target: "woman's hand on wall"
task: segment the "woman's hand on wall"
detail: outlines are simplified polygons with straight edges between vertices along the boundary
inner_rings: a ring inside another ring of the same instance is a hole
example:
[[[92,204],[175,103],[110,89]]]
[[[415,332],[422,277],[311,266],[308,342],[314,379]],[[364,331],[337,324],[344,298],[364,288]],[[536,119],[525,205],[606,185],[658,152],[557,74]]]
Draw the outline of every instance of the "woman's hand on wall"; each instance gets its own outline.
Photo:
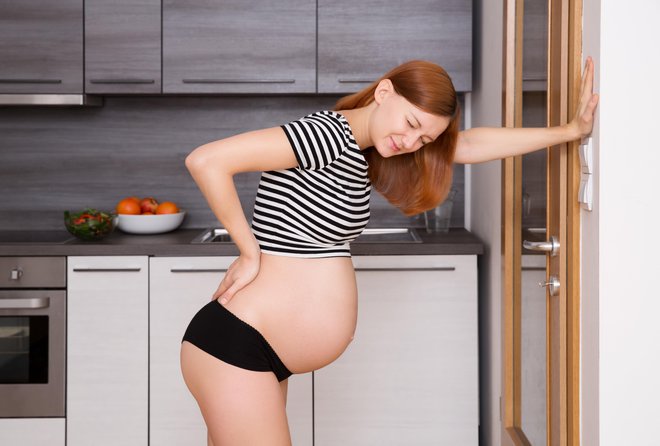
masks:
[[[593,93],[594,66],[593,59],[589,56],[586,63],[581,85],[580,98],[575,115],[569,125],[575,130],[575,134],[579,135],[580,139],[585,137],[592,132],[594,119],[594,115],[599,99],[599,95]]]
[[[238,291],[243,288],[255,279],[258,274],[260,267],[260,256],[252,256],[240,255],[229,267],[223,279],[215,293],[213,295],[212,300],[220,299],[220,303],[224,305],[229,302]]]

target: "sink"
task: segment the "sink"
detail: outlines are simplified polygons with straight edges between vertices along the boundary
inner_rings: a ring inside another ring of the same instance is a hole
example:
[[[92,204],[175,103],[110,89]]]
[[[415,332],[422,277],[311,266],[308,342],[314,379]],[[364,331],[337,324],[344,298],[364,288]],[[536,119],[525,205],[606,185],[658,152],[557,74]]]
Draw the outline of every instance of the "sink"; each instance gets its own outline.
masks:
[[[358,238],[352,243],[418,243],[422,241],[414,228],[366,228]]]
[[[192,244],[203,243],[233,243],[229,235],[227,230],[222,228],[211,228],[205,230],[191,241]]]
[[[366,228],[358,238],[352,243],[419,243],[422,241],[414,228]],[[232,243],[231,238],[226,229],[222,228],[210,228],[205,230],[191,241],[192,244],[207,243]]]

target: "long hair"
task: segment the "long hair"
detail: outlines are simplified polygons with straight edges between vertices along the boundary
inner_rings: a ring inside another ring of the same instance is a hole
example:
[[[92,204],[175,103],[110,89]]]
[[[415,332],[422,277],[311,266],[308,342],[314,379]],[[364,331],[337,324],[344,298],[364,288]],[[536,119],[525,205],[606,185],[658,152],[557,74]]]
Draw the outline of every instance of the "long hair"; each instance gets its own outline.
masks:
[[[335,106],[335,110],[362,108],[374,101],[374,94],[379,82],[384,79],[390,79],[397,94],[404,97],[407,101],[426,112],[451,119],[449,126],[436,140],[426,144],[414,152],[384,158],[372,147],[365,149],[363,153],[368,163],[368,175],[373,187],[377,190],[392,204],[398,208],[408,217],[432,208],[446,199],[452,183],[453,162],[460,124],[460,111],[456,92],[449,76],[443,68],[431,62],[420,60],[411,60],[396,67],[362,90],[339,99]]]

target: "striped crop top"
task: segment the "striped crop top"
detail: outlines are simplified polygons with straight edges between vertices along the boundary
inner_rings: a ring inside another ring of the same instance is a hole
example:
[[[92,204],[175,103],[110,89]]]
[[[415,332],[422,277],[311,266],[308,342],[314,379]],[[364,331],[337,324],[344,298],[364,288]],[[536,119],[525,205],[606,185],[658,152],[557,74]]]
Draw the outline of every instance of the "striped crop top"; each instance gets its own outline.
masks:
[[[297,257],[351,257],[349,243],[360,235],[367,224],[370,216],[369,206],[371,186],[367,173],[367,163],[355,140],[349,124],[342,114],[332,111],[318,111],[281,126],[287,136],[298,162],[298,167],[262,172],[257,193],[252,220],[252,230],[263,252],[277,255]]]

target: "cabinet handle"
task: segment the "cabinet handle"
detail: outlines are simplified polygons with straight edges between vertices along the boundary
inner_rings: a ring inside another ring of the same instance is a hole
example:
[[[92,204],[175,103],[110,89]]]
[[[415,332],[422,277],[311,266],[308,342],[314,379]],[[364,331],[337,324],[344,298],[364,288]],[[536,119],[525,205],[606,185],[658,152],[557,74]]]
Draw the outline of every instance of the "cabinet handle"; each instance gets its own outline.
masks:
[[[182,82],[185,83],[203,84],[214,83],[230,84],[237,83],[295,83],[295,79],[183,79]]]
[[[357,271],[453,271],[457,268],[453,267],[359,267],[354,269]]]
[[[156,80],[152,79],[90,79],[90,83],[95,84],[154,84]]]
[[[0,79],[0,83],[5,84],[29,83],[45,84],[49,84],[62,83],[62,79]]]
[[[353,79],[347,78],[339,78],[338,81],[340,83],[371,83],[375,81],[375,79],[354,78]]]
[[[141,267],[135,268],[73,268],[73,272],[137,272],[141,271]]]
[[[50,297],[42,297],[38,298],[14,298],[0,299],[0,309],[32,309],[47,308],[49,304]]]
[[[172,268],[169,270],[173,273],[198,273],[219,272],[225,272],[228,270],[226,269],[205,269],[183,268]]]

